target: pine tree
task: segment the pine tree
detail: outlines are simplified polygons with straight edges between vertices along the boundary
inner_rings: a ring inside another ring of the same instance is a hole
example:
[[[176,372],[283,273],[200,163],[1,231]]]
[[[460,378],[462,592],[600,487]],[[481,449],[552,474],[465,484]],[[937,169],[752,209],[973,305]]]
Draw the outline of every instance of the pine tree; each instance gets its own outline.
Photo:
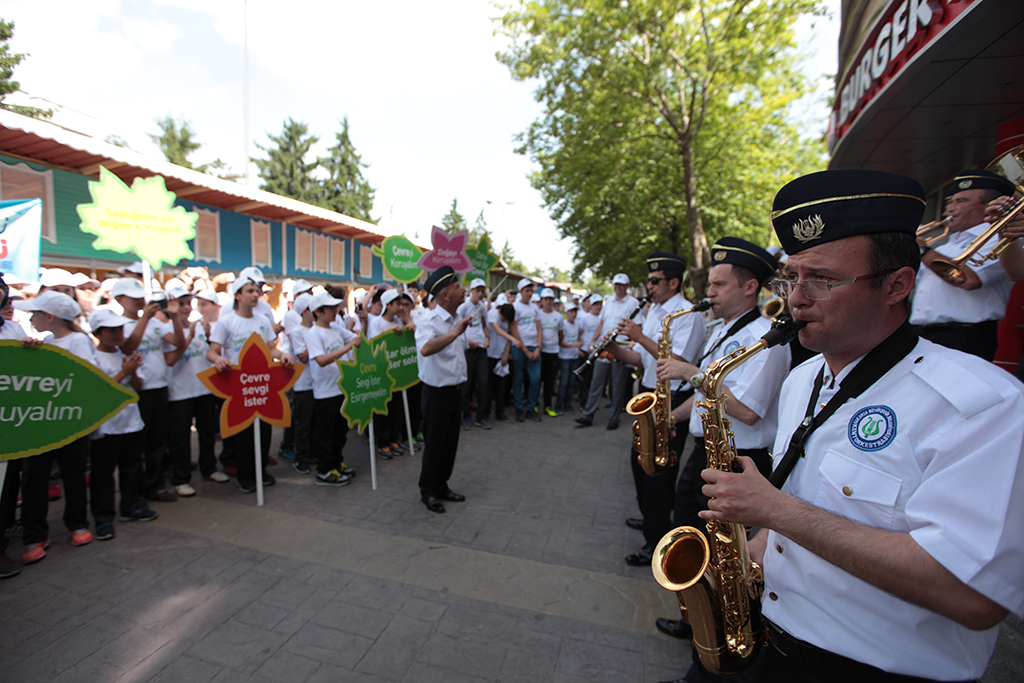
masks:
[[[318,163],[328,176],[321,182],[314,203],[325,208],[362,220],[375,223],[379,220],[371,217],[375,191],[363,177],[361,169],[369,166],[363,163],[350,138],[347,116],[341,121],[342,131],[336,134],[336,145],[328,149],[328,156],[318,158]]]
[[[41,119],[49,119],[53,114],[53,110],[46,110],[34,107],[15,105],[4,102],[4,98],[8,95],[19,90],[20,86],[19,82],[11,80],[14,69],[27,55],[22,53],[13,53],[9,51],[8,42],[12,37],[15,24],[0,19],[0,108],[19,114]]]
[[[464,216],[457,211],[457,199],[453,199],[452,205],[450,211],[446,214],[442,220],[442,225],[449,235],[461,230],[467,229],[467,222]]]
[[[267,153],[268,159],[251,159],[256,165],[262,182],[260,189],[309,203],[314,203],[319,190],[319,184],[312,175],[317,162],[306,162],[305,158],[319,138],[308,134],[308,126],[290,118],[285,121],[283,130],[280,136],[267,135],[274,146],[263,147],[257,143],[257,147]]]
[[[183,120],[180,124],[170,115],[156,121],[161,131],[161,135],[147,134],[150,138],[159,148],[169,162],[187,168],[206,173],[213,169],[224,169],[225,165],[219,158],[206,164],[195,165],[189,160],[189,156],[201,148],[202,144],[195,140],[195,134],[188,120]]]

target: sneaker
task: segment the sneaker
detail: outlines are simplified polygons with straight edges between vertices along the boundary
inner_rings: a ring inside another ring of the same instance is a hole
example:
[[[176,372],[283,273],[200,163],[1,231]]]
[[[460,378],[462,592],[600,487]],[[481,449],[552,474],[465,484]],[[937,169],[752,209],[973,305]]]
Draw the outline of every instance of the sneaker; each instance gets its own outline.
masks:
[[[564,411],[560,409],[555,409],[555,417],[558,417],[564,415]]]
[[[238,469],[237,465],[223,465],[223,470],[224,474],[230,477],[236,477],[237,475]]]
[[[541,422],[541,419],[536,409],[526,412],[525,417],[530,420],[536,422]]]
[[[556,412],[553,408],[549,407],[545,409],[546,414],[550,417],[557,417],[561,413]]]
[[[94,538],[92,533],[87,529],[78,529],[80,530],[73,531],[71,537],[71,544],[75,547],[79,547],[90,544]]]
[[[323,486],[333,486],[338,487],[348,485],[352,478],[343,474],[337,470],[332,470],[326,474],[317,473],[315,484]]]
[[[0,579],[11,578],[19,574],[21,571],[16,562],[12,560],[5,554],[0,554]]]
[[[115,538],[115,532],[113,524],[110,522],[97,524],[96,528],[96,532],[94,536],[96,540],[110,540]]]
[[[463,425],[463,429],[468,432],[471,428],[472,424],[471,419],[467,417],[468,418],[464,418]]]
[[[278,464],[278,462],[275,456],[271,455],[269,456],[268,457],[268,466],[274,466]]]
[[[515,416],[515,420],[518,424],[524,422],[525,418],[525,414],[523,410],[516,409]]]
[[[180,497],[191,497],[196,495],[196,491],[190,484],[186,483],[186,484],[175,486],[174,489],[175,494]]]
[[[22,557],[22,564],[29,565],[40,561],[46,557],[46,548],[50,546],[49,538],[44,542],[31,544],[25,547]]]
[[[219,471],[215,471],[208,476],[202,477],[206,480],[211,481],[217,483],[225,483],[229,481],[230,477],[224,473]]]
[[[295,453],[293,449],[280,448],[277,454],[279,458],[292,462],[294,461],[295,457]]]
[[[156,491],[144,494],[144,498],[149,501],[160,502],[176,502],[178,497],[174,492],[167,490],[163,490],[161,491]]]
[[[60,487],[56,484],[53,484],[48,486],[48,500],[52,502],[53,501],[61,500],[62,494]]]
[[[396,456],[401,456],[405,454],[405,453],[398,441],[394,441],[389,444],[392,454]]]
[[[250,493],[255,493],[256,489],[255,481],[251,482],[247,482],[243,483],[240,479],[237,483],[239,490],[243,493],[249,494]]]
[[[378,449],[377,454],[381,459],[386,460],[390,460],[394,458],[388,446],[383,446]]]
[[[268,473],[263,473],[263,487],[269,487],[274,486],[276,482],[276,478],[272,475]]]
[[[569,405],[564,408],[564,411],[570,413],[574,413],[576,412],[573,406]]]
[[[476,426],[480,428],[485,430],[489,430],[492,428],[489,422],[486,418],[481,418],[476,421]]]
[[[497,412],[495,416],[498,421],[505,423],[509,422],[510,418],[503,412]]]
[[[356,471],[343,462],[338,470],[343,476],[347,476],[350,478],[356,476]]]
[[[417,444],[423,444],[424,440],[425,440],[423,434],[419,433],[415,435],[414,440]]]
[[[143,522],[153,521],[159,517],[159,513],[146,507],[138,507],[127,515],[120,515],[119,519],[124,522],[130,522],[134,521]]]
[[[311,468],[309,464],[304,462],[293,462],[292,464],[293,468],[297,473],[302,474],[308,474],[311,472]]]

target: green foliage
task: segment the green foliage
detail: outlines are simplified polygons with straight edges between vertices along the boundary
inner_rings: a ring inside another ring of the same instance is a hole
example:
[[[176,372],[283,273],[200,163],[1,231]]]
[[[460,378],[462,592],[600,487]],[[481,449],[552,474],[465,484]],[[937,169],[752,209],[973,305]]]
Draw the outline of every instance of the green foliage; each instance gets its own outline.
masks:
[[[638,281],[645,273],[643,258],[652,250],[669,250],[688,258],[696,295],[703,295],[709,260],[708,243],[724,235],[736,235],[765,245],[771,236],[767,213],[775,191],[791,178],[825,166],[822,143],[801,139],[787,113],[789,105],[808,91],[809,85],[796,69],[791,25],[801,14],[818,10],[817,0],[572,0],[522,1],[499,20],[512,43],[508,51],[497,55],[517,80],[539,79],[536,95],[545,113],[520,135],[518,152],[530,156],[540,167],[531,177],[563,236],[575,240],[577,277],[588,268],[602,279],[622,270]]]
[[[189,121],[183,119],[180,124],[170,115],[156,121],[161,131],[160,135],[147,134],[158,147],[168,161],[174,164],[201,172],[206,173],[213,169],[225,169],[225,165],[219,158],[209,163],[194,165],[188,158],[202,147],[202,143],[197,142]]]
[[[12,38],[15,25],[13,21],[9,22],[0,19],[0,108],[22,115],[42,119],[52,118],[53,110],[17,105],[4,102],[6,96],[19,90],[20,84],[12,79],[14,69],[27,55],[23,53],[11,53],[7,42]]]
[[[336,136],[336,145],[328,149],[328,156],[318,158],[318,163],[328,177],[319,183],[319,187],[314,199],[314,203],[325,208],[375,224],[379,220],[371,217],[375,191],[363,177],[361,169],[369,166],[361,162],[361,156],[357,153],[349,135],[347,116],[341,121],[342,129]]]
[[[252,158],[262,182],[260,189],[301,201],[314,204],[319,192],[319,184],[313,176],[317,163],[305,161],[312,147],[320,138],[309,134],[307,125],[289,118],[284,123],[282,133],[278,136],[267,134],[273,145],[266,147],[255,145],[261,150],[267,153],[268,159]]]
[[[442,226],[449,235],[461,230],[467,229],[467,222],[465,218],[457,209],[457,199],[453,199],[450,211],[442,219]]]

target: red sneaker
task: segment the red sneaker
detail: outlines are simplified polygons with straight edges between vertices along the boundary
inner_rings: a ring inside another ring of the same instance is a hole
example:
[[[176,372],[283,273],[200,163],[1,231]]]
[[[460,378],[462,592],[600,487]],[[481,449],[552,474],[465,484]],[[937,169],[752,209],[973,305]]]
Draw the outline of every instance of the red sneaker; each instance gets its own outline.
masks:
[[[93,541],[93,534],[87,529],[80,529],[72,532],[71,541],[72,546],[78,547],[86,545]]]
[[[49,501],[56,501],[61,499],[62,493],[59,485],[55,484],[49,486],[48,489]]]
[[[23,564],[28,565],[38,562],[45,558],[46,554],[46,549],[50,544],[48,538],[45,542],[39,543],[34,543],[27,546],[24,551],[21,559]]]

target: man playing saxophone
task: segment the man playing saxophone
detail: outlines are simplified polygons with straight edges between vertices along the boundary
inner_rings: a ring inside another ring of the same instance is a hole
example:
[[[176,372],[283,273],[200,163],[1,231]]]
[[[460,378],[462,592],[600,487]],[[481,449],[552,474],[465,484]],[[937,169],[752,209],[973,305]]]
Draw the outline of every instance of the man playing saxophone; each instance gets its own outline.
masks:
[[[974,681],[984,673],[995,646],[999,623],[1009,611],[1024,612],[1024,464],[1024,387],[1005,372],[976,357],[919,339],[907,319],[907,300],[914,287],[919,257],[914,235],[925,206],[923,188],[913,179],[880,171],[838,170],[807,175],[784,186],[773,202],[772,225],[789,256],[784,279],[775,282],[776,293],[787,296],[794,318],[807,323],[798,336],[805,347],[822,353],[793,370],[782,389],[772,478],[767,480],[749,458],[738,458],[742,471],[703,471],[710,506],[700,517],[762,528],[749,545],[751,557],[763,565],[765,585],[761,604],[771,644],[748,673],[766,681]]]
[[[707,497],[703,495],[701,473],[708,463],[700,414],[705,410],[698,407],[704,374],[712,362],[742,348],[749,348],[769,331],[772,323],[761,315],[757,305],[760,289],[775,275],[778,260],[764,249],[740,238],[724,237],[712,247],[708,294],[714,315],[723,321],[710,332],[699,360],[694,364],[674,359],[662,359],[657,362],[658,380],[683,379],[697,388],[698,393],[672,412],[679,429],[689,429],[694,438],[694,447],[680,474],[675,497],[674,525],[705,528],[698,512],[707,509]],[[767,477],[771,471],[771,457],[768,450],[776,436],[779,391],[790,367],[789,345],[778,345],[759,353],[730,373],[725,382],[725,410],[731,419],[737,454],[752,458],[761,472]],[[677,638],[690,638],[692,633],[688,624],[681,620],[657,619],[658,629]]]
[[[641,392],[652,391],[656,383],[656,362],[663,319],[669,314],[693,307],[680,293],[682,278],[687,266],[685,260],[677,255],[665,252],[654,252],[649,255],[646,262],[648,270],[648,290],[652,303],[642,328],[628,318],[620,322],[617,329],[637,345],[630,350],[613,343],[608,349],[617,359],[643,369]],[[649,566],[654,547],[664,534],[671,530],[671,516],[674,504],[675,483],[678,473],[678,461],[656,476],[646,475],[637,460],[637,450],[631,450],[630,460],[639,508],[642,514],[642,527],[646,543],[638,552],[628,555],[625,561],[631,566]],[[705,325],[701,315],[692,314],[679,316],[670,325],[672,356],[681,359],[696,359],[705,337]],[[685,431],[681,431],[669,446],[676,453],[681,452],[685,438]],[[676,380],[671,388],[676,389],[681,383]]]

